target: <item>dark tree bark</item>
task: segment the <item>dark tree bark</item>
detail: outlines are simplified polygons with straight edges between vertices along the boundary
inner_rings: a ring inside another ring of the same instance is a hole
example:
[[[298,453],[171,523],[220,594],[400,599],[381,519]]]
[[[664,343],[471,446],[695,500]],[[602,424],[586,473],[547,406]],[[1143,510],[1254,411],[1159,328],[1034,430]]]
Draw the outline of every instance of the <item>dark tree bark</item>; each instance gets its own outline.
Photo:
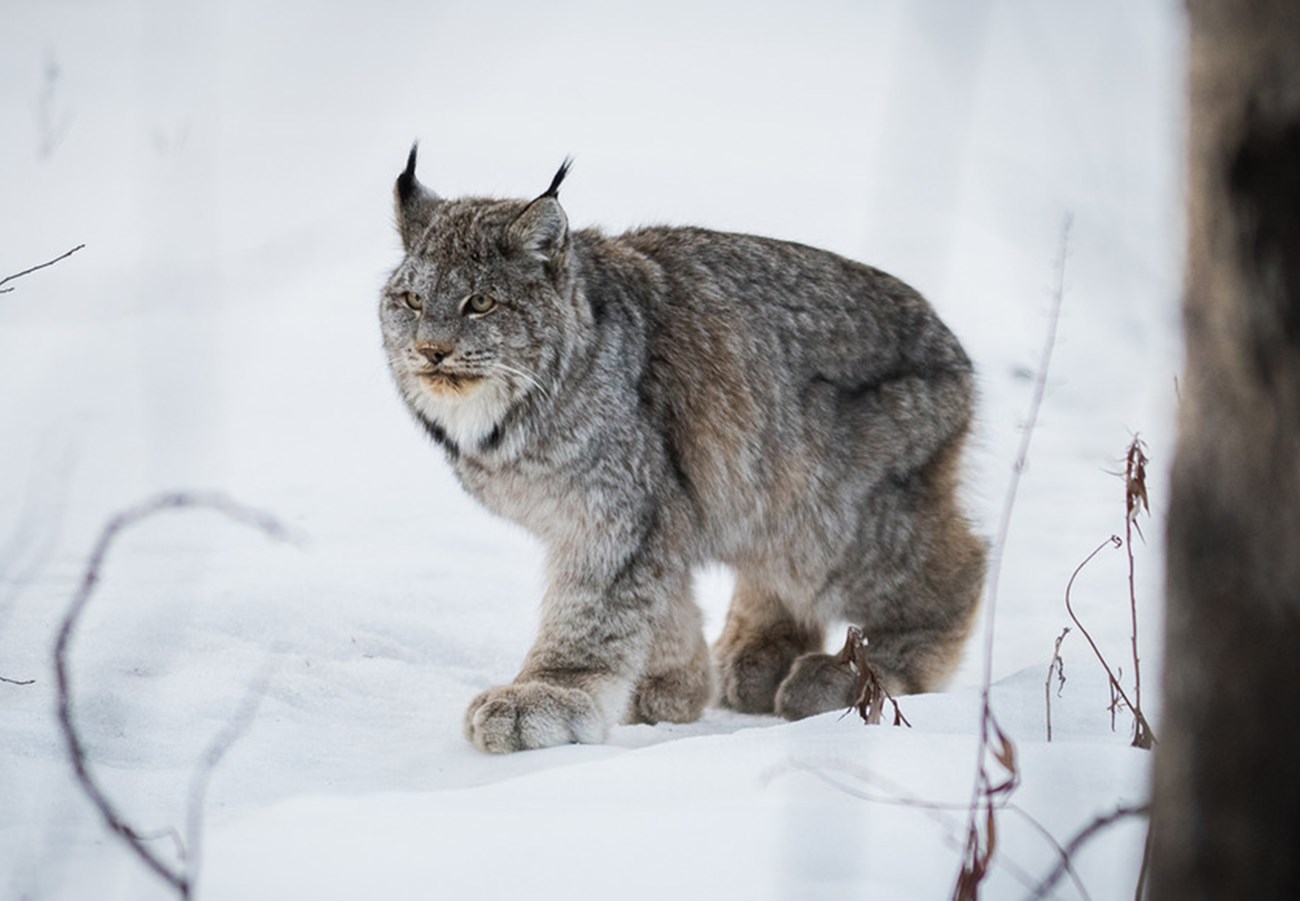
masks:
[[[1187,353],[1168,530],[1165,719],[1156,758],[1151,893],[1154,899],[1300,899],[1300,3],[1295,0],[1190,0],[1189,244],[1185,306]]]

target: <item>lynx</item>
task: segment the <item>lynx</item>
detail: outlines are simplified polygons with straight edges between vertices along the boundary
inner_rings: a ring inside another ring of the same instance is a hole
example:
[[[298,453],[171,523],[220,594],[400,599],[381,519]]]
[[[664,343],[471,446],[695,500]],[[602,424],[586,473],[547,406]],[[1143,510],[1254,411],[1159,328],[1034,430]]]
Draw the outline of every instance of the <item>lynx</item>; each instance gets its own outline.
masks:
[[[522,525],[544,543],[548,576],[538,636],[513,682],[484,692],[469,703],[466,736],[482,751],[508,752],[576,742],[600,743],[613,723],[692,722],[712,699],[736,710],[798,718],[851,705],[856,687],[853,672],[824,652],[824,629],[848,621],[864,628],[873,664],[894,694],[938,687],[956,664],[981,592],[986,554],[957,501],[961,449],[972,419],[973,379],[971,360],[923,297],[894,277],[831,253],[784,241],[684,227],[646,227],[613,238],[596,229],[571,230],[557,194],[570,165],[566,160],[545,192],[531,200],[443,199],[417,181],[415,147],[395,185],[397,225],[405,255],[383,289],[379,310],[384,346],[398,390],[415,419],[441,448],[464,488],[490,510]],[[692,569],[712,560],[734,569],[737,584],[721,636],[710,653],[691,593]]]

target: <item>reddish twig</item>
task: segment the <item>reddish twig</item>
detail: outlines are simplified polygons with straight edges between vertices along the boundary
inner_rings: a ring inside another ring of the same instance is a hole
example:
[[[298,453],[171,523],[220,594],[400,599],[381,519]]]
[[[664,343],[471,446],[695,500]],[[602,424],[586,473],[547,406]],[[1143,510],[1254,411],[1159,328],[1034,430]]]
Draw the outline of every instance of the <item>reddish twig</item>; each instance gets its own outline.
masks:
[[[288,534],[278,521],[267,514],[238,504],[220,495],[175,493],[162,495],[112,517],[102,530],[90,557],[75,595],[64,616],[54,649],[54,660],[57,685],[58,719],[77,782],[98,812],[110,832],[120,837],[144,864],[185,899],[190,899],[197,870],[191,860],[184,869],[171,867],[152,851],[138,832],[129,825],[101,788],[90,769],[84,744],[75,726],[67,656],[68,647],[78,621],[101,579],[104,565],[112,545],[120,533],[146,519],[164,511],[197,508],[211,509],[247,526],[258,529],[274,539],[286,539]]]
[[[1123,540],[1113,534],[1091,552],[1076,568],[1069,579],[1065,592],[1065,603],[1068,615],[1085,638],[1108,677],[1112,697],[1118,697],[1135,717],[1135,747],[1138,735],[1149,736],[1151,744],[1155,742],[1154,733],[1140,708],[1131,700],[1094,640],[1073,609],[1071,601],[1071,594],[1074,583],[1084,567],[1105,548],[1109,546],[1117,549],[1123,545]],[[1112,700],[1112,712],[1115,704]]]

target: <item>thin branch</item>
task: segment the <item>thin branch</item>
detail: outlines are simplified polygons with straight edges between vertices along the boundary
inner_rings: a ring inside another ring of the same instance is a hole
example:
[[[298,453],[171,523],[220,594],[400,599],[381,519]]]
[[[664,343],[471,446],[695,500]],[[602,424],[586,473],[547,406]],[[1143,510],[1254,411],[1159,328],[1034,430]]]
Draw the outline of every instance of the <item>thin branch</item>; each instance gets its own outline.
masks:
[[[1016,457],[1012,466],[1013,475],[1004,500],[994,545],[994,558],[990,567],[987,608],[985,619],[984,666],[982,692],[983,705],[987,709],[991,683],[995,617],[999,583],[1004,553],[1021,478],[1027,466],[1030,447],[1039,414],[1046,394],[1047,376],[1055,345],[1064,291],[1064,276],[1072,218],[1068,214],[1063,222],[1056,268],[1056,278],[1049,318],[1048,327],[1040,357],[1034,389]]]
[[[228,751],[247,731],[256,715],[270,682],[272,666],[268,664],[260,675],[249,687],[235,716],[208,745],[199,764],[192,775],[189,788],[189,804],[186,834],[186,844],[188,848],[188,869],[191,874],[197,874],[200,868],[202,855],[202,828],[207,792],[213,774]]]
[[[1018,805],[1008,801],[1002,806],[1008,810],[1019,815],[1026,822],[1051,846],[1058,856],[1057,868],[1068,874],[1078,893],[1086,901],[1091,901],[1091,897],[1074,867],[1070,850],[1059,843],[1046,827],[1024,809]]]
[[[1149,805],[1118,806],[1114,811],[1097,817],[1077,833],[1063,848],[1064,856],[1051,873],[1040,882],[1030,897],[1030,901],[1040,901],[1046,897],[1065,873],[1069,862],[1081,847],[1110,825],[1133,816],[1146,816],[1149,812]]]
[[[2,286],[9,282],[55,264],[84,248],[86,245],[83,243],[76,246],[55,258],[6,277],[0,280],[0,286]],[[15,288],[0,288],[0,293],[11,293]]]
[[[864,790],[837,778],[827,771],[825,764],[818,765],[792,758],[782,766],[769,770],[764,777],[768,781],[784,770],[794,770],[808,773],[836,790],[865,802],[918,810],[946,829],[955,831],[959,823],[950,814],[969,810],[966,802],[950,802],[930,801],[911,794],[890,780],[863,767],[836,762],[835,768],[862,781],[880,783],[883,794]],[[1036,884],[1027,871],[1005,855],[1000,864],[1007,873],[1028,890]],[[955,836],[950,834],[945,840],[955,849],[957,845]],[[998,801],[996,807],[1007,806],[1007,802]],[[1055,847],[1057,842],[1049,839]]]
[[[1107,675],[1112,693],[1119,698],[1134,715],[1139,730],[1143,730],[1154,741],[1154,733],[1140,708],[1135,705],[1124,690],[1119,678],[1114,673],[1094,640],[1072,608],[1071,595],[1074,583],[1083,568],[1107,546],[1117,549],[1123,545],[1123,540],[1116,535],[1112,535],[1091,552],[1076,568],[1067,583],[1065,594],[1065,603],[1068,615],[1084,636]]]
[[[1072,216],[1066,215],[1062,224],[1048,327],[1040,357],[1033,393],[1000,518],[990,567],[985,615],[984,666],[981,687],[980,733],[976,758],[978,767],[969,808],[963,862],[953,889],[953,901],[966,901],[978,897],[978,888],[985,876],[996,846],[993,799],[994,792],[1014,790],[1017,773],[1014,768],[1014,746],[997,725],[991,706],[991,694],[996,613],[1000,574],[1021,478],[1027,466],[1031,441],[1046,393],[1048,373],[1055,345],[1063,298]],[[995,788],[987,772],[987,757],[994,732],[999,739],[1002,753],[996,755],[1010,773],[1007,780]],[[982,833],[977,818],[981,805],[985,812],[985,824]]]
[[[279,522],[269,515],[214,494],[173,493],[161,495],[112,517],[102,530],[90,557],[75,595],[64,616],[54,649],[59,723],[78,783],[100,815],[107,828],[122,839],[145,865],[175,890],[182,899],[190,899],[197,871],[192,863],[184,869],[172,868],[155,854],[110,801],[89,768],[85,746],[75,726],[67,656],[68,647],[79,619],[101,580],[104,566],[113,543],[123,531],[161,512],[197,508],[210,509],[244,525],[260,530],[272,539],[285,540],[290,535]]]
[[[25,686],[35,684],[35,679],[23,680],[17,680],[0,676],[0,682],[20,686]]]

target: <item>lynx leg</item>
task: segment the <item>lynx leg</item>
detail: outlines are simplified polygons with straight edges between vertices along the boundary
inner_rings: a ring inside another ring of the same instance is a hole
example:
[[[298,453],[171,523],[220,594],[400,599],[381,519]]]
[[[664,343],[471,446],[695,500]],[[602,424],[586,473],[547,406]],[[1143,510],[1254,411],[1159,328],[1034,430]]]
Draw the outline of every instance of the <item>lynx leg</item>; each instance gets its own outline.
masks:
[[[737,586],[722,634],[714,648],[720,679],[721,703],[742,712],[769,713],[774,712],[777,690],[797,657],[821,646],[822,632],[820,628],[798,622],[775,594],[764,589],[742,573],[737,576]]]
[[[864,500],[855,540],[838,566],[839,578],[826,590],[843,601],[836,614],[861,627],[868,641],[867,657],[890,693],[897,695],[931,691],[942,686],[958,663],[974,619],[983,584],[986,550],[960,509],[956,496],[960,440],[951,441],[914,477],[877,490]],[[792,719],[849,706],[855,699],[856,679],[847,665],[826,654],[808,654],[798,659],[778,691],[777,713]]]
[[[912,577],[877,603],[868,605],[859,621],[869,641],[868,655],[891,693],[915,693],[935,690],[945,684],[958,664],[973,624],[982,592],[986,565],[986,548],[960,510],[955,497],[955,453],[941,454],[922,476],[926,515],[917,518],[913,539]]]
[[[543,599],[541,628],[521,670],[512,683],[487,690],[472,702],[464,720],[467,737],[479,749],[500,754],[576,742],[589,743],[603,741],[608,726],[624,720],[659,637],[655,626],[681,617],[676,608],[689,596],[689,571],[671,568],[668,541],[658,533],[633,533],[621,548],[596,547],[594,542],[568,555],[552,557],[551,582]]]

